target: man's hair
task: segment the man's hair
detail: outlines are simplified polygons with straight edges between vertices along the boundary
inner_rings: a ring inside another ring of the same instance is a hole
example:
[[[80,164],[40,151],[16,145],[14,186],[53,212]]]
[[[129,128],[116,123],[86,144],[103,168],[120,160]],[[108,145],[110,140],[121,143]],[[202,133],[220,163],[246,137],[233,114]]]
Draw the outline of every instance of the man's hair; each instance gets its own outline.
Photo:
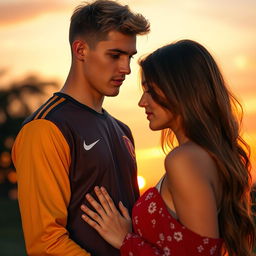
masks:
[[[149,32],[150,28],[149,22],[140,14],[136,14],[130,11],[129,7],[126,5],[122,5],[114,1],[106,0],[98,0],[91,3],[87,3],[79,6],[75,9],[71,18],[70,28],[69,33],[69,41],[71,45],[75,39],[79,36],[85,39],[90,47],[94,47],[96,43],[103,40],[107,38],[108,32],[113,31],[117,31],[129,35],[145,34]]]

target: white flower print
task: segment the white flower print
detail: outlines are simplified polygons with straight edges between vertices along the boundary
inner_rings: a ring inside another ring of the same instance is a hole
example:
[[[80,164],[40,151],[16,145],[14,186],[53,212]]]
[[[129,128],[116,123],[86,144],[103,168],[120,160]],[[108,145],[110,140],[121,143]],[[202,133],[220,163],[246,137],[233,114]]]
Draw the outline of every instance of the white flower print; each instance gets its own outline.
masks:
[[[174,232],[174,236],[173,234],[174,239],[178,242],[182,240],[183,240],[183,234],[180,232]]]
[[[162,213],[163,208],[160,208],[159,211],[160,216]]]
[[[209,238],[205,238],[204,240],[203,238],[203,243],[206,244],[210,243],[209,242]]]
[[[135,205],[135,207],[139,207],[137,206],[141,205],[141,202],[137,202]]]
[[[160,241],[158,241],[156,242],[159,247],[162,247],[162,242]]]
[[[151,220],[152,226],[154,228],[155,228],[156,222],[156,220],[154,219]]]
[[[151,214],[153,214],[156,210],[156,203],[155,202],[151,202],[148,208],[148,212]]]
[[[172,223],[170,223],[170,227],[171,229],[175,229],[175,225]]]
[[[137,245],[139,246],[143,246],[144,245],[144,241],[142,241]]]
[[[199,253],[201,253],[204,249],[205,248],[201,245],[197,247]]]
[[[130,239],[132,237],[131,233],[128,233],[126,237],[128,239]]]
[[[148,200],[152,198],[153,194],[153,192],[152,192],[148,193],[148,194],[145,199],[146,200]]]
[[[140,236],[142,237],[142,233],[140,229],[137,230],[137,231]]]
[[[164,234],[162,233],[159,234],[159,239],[162,241],[166,240],[165,239]]]
[[[214,255],[215,252],[217,248],[216,244],[215,246],[213,246],[210,250],[210,255]]]
[[[131,252],[129,252],[129,256],[133,256],[133,253]]]
[[[135,216],[134,218],[134,222],[137,226],[138,222],[138,216]]]
[[[156,255],[160,255],[158,250],[155,248],[154,249],[154,254]]]
[[[164,247],[163,249],[164,253],[164,255],[169,256],[170,254],[170,249],[168,247]]]
[[[168,242],[172,241],[172,237],[171,236],[167,236],[167,241],[170,241]]]

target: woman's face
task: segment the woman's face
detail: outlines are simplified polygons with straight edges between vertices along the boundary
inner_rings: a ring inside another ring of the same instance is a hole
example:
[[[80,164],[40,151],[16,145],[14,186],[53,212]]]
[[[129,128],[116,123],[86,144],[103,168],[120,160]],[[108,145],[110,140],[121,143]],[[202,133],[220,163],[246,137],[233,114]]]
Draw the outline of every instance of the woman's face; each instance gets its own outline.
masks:
[[[151,130],[161,130],[166,128],[170,128],[173,130],[176,122],[176,118],[174,118],[174,115],[168,110],[160,105],[153,99],[149,89],[146,83],[143,74],[142,77],[142,81],[143,93],[140,100],[138,104],[141,107],[145,108],[145,112],[149,121],[149,126]],[[154,89],[160,96],[164,97],[163,92],[155,85]]]

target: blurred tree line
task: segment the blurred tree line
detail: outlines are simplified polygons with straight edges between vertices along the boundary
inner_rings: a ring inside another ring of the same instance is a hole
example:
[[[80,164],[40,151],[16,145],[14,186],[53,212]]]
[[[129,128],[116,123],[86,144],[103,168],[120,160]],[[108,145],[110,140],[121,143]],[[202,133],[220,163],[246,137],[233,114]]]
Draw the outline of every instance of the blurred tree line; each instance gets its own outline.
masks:
[[[13,199],[17,199],[17,184],[16,173],[11,158],[11,149],[16,136],[21,128],[23,120],[39,107],[52,92],[58,88],[58,83],[55,81],[45,81],[37,76],[32,74],[17,82],[12,82],[6,85],[1,84],[1,78],[7,73],[2,70],[0,72],[0,198],[3,197]]]

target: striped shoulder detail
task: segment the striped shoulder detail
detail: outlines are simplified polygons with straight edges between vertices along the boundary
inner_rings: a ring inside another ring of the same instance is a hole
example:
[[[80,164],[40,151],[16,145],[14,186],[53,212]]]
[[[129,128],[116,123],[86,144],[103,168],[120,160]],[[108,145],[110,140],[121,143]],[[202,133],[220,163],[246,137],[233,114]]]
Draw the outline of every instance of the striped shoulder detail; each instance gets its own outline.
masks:
[[[40,110],[35,116],[33,119],[33,120],[40,119],[44,119],[47,115],[48,114],[53,111],[63,104],[60,103],[64,103],[64,102],[66,99],[62,97],[56,95],[50,99]]]

